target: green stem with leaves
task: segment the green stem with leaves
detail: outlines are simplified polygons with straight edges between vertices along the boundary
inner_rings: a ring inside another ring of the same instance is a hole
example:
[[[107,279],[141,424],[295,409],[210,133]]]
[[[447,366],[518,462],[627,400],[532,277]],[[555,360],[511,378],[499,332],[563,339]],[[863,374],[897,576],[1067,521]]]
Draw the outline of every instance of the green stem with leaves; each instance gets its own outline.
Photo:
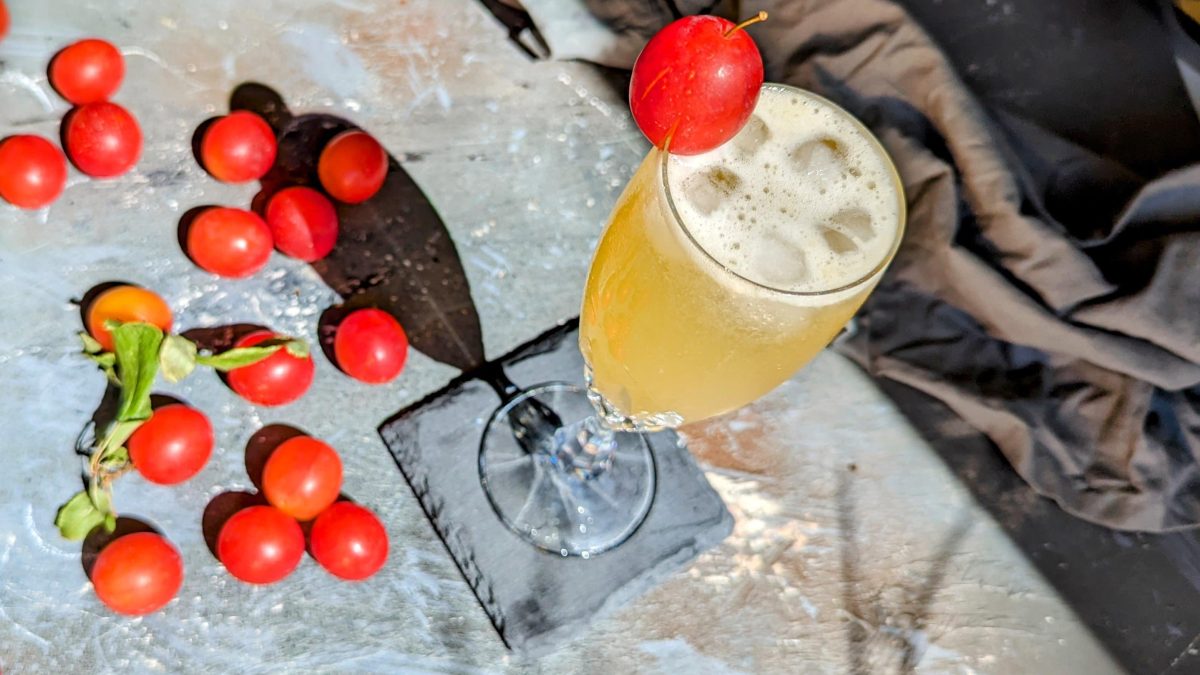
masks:
[[[135,431],[152,416],[151,391],[160,370],[166,380],[177,382],[187,377],[198,364],[225,371],[253,364],[284,348],[299,359],[308,355],[308,344],[301,340],[278,338],[250,347],[232,349],[218,354],[201,354],[196,344],[179,335],[164,334],[159,328],[145,322],[121,323],[109,321],[105,327],[114,335],[114,352],[105,352],[99,342],[85,333],[80,334],[85,354],[103,370],[110,381],[121,389],[116,416],[98,435],[90,451],[85,489],[76,494],[59,509],[55,522],[64,538],[76,540],[83,538],[96,527],[102,525],[110,532],[116,528],[116,513],[112,505],[112,484],[118,478],[133,469],[125,444]]]

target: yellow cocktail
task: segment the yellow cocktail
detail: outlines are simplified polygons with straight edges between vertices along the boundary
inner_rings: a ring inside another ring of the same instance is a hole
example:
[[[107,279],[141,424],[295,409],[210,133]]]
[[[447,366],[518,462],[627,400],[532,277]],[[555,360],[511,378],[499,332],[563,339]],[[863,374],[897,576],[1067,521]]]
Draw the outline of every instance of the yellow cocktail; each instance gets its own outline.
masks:
[[[713,151],[689,158],[651,151],[629,183],[614,210],[593,259],[582,307],[580,340],[595,396],[610,423],[651,429],[701,419],[740,407],[778,386],[831,341],[858,309],[895,253],[903,229],[904,209],[900,185],[886,152],[858,121],[831,103],[805,91],[768,83],[763,89],[752,121],[731,141]]]

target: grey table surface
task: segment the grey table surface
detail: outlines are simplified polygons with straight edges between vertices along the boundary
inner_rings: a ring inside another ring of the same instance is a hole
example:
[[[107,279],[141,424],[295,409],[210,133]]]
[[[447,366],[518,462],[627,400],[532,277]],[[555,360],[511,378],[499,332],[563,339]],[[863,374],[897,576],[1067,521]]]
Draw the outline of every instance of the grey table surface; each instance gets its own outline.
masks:
[[[672,579],[606,618],[571,645],[533,662],[507,653],[412,497],[375,430],[380,421],[446,383],[456,372],[413,351],[406,372],[391,385],[369,388],[344,377],[318,353],[316,383],[306,398],[282,409],[260,409],[241,401],[210,373],[159,389],[205,409],[216,427],[218,447],[205,471],[184,486],[165,489],[128,476],[117,487],[119,507],[157,525],[181,550],[188,573],[179,598],[160,613],[137,619],[115,618],[94,598],[80,563],[80,545],[60,539],[52,523],[57,506],[79,487],[73,442],[102,396],[103,378],[77,352],[78,298],[97,283],[119,279],[150,286],[168,299],[181,329],[252,321],[313,340],[317,316],[338,298],[307,265],[278,255],[252,280],[218,280],[191,265],[175,242],[178,219],[189,207],[209,203],[247,205],[255,188],[218,184],[195,165],[190,136],[203,119],[225,112],[230,91],[245,80],[273,85],[295,111],[330,112],[359,122],[385,144],[435,203],[459,247],[480,313],[488,355],[497,356],[576,313],[588,260],[609,208],[646,148],[617,92],[596,67],[581,62],[530,61],[507,41],[504,29],[474,0],[428,0],[72,2],[11,2],[13,33],[0,44],[0,135],[38,133],[53,137],[67,106],[53,94],[43,73],[52,53],[73,39],[94,34],[119,44],[127,58],[127,79],[116,99],[140,117],[147,143],[137,170],[117,180],[92,181],[72,171],[64,198],[45,211],[23,212],[0,205],[0,287],[5,307],[0,329],[0,405],[6,430],[4,480],[0,484],[0,667],[6,672],[591,672],[843,672],[1014,673],[1118,672],[1118,667],[867,377],[845,360],[828,352],[772,394],[739,412],[685,429],[694,453],[737,521],[732,536]],[[345,491],[383,517],[394,545],[387,567],[366,583],[338,583],[309,559],[282,584],[251,588],[230,578],[206,550],[200,515],[215,494],[249,488],[243,453],[250,434],[267,423],[291,423],[335,445],[345,458]]]

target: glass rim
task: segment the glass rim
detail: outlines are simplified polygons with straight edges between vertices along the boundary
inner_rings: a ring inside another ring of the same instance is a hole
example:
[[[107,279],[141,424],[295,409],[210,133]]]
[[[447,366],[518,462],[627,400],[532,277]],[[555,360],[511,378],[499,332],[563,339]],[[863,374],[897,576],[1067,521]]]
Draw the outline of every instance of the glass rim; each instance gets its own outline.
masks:
[[[851,290],[866,283],[885,269],[896,255],[906,227],[907,207],[903,186],[893,160],[877,137],[859,119],[831,100],[805,89],[781,83],[764,82],[760,90],[769,88],[781,90],[819,101],[832,109],[850,122],[878,152],[891,176],[897,194],[897,224],[892,243],[884,257],[865,274],[855,280],[834,288],[811,291],[802,291],[780,288],[754,280],[730,268],[715,257],[694,237],[676,206],[669,182],[668,169],[670,153],[654,148],[659,154],[661,184],[671,216],[675,224],[685,235],[688,241],[710,261],[723,271],[755,287],[780,295],[807,297],[817,297],[835,294]]]

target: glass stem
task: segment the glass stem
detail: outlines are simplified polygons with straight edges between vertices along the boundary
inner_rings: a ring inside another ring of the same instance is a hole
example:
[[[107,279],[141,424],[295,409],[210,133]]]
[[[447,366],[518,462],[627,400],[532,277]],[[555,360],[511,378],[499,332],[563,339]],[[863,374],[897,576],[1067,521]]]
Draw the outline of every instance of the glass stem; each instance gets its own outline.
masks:
[[[595,414],[565,425],[561,422],[556,414],[534,399],[529,399],[513,407],[509,412],[509,420],[513,435],[518,444],[526,453],[543,458],[546,462],[569,476],[584,480],[595,478],[609,468],[613,460],[613,453],[618,443],[613,431]]]
[[[517,403],[508,414],[510,423],[519,446],[528,454],[538,454],[540,445],[550,441],[558,428],[562,426],[561,418],[551,409],[533,397]],[[484,369],[480,377],[489,384],[501,399],[502,404],[506,404],[519,396],[523,391],[508,378],[502,367],[498,365]]]
[[[553,411],[535,399],[527,399],[514,406],[509,412],[509,419],[513,434],[519,446],[528,454],[541,454],[547,452],[546,447],[555,443],[554,438],[562,423],[558,415]]]
[[[553,441],[553,451],[549,458],[550,463],[570,475],[582,480],[590,480],[596,478],[611,467],[618,444],[615,434],[598,416],[592,415],[555,430]]]

